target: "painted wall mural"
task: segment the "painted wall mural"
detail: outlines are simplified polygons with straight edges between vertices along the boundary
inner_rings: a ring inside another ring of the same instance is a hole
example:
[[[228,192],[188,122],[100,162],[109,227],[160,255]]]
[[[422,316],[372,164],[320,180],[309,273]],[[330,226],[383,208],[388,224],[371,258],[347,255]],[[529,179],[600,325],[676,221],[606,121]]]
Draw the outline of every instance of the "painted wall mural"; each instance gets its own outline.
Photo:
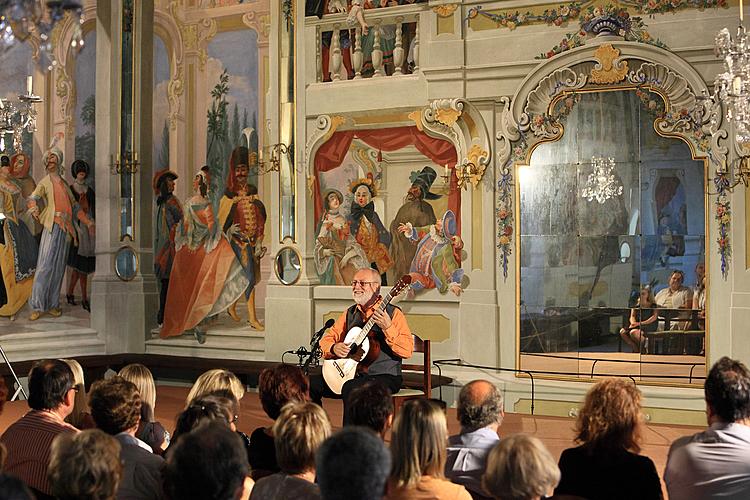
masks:
[[[460,193],[454,183],[455,148],[446,141],[431,138],[412,127],[398,127],[390,129],[336,132],[318,151],[315,161],[314,191],[316,206],[314,261],[320,283],[326,285],[350,285],[353,274],[359,269],[369,267],[379,270],[383,284],[394,283],[405,274],[412,275],[414,291],[436,288],[442,293],[451,292],[458,296],[466,285],[461,264],[464,244],[460,235]],[[387,153],[406,148],[417,149],[407,160],[392,158]]]
[[[153,51],[154,55],[152,105],[153,109],[152,132],[152,155],[155,171],[160,171],[170,167],[169,140],[169,105],[167,93],[170,80],[170,60],[163,40],[155,33]]]

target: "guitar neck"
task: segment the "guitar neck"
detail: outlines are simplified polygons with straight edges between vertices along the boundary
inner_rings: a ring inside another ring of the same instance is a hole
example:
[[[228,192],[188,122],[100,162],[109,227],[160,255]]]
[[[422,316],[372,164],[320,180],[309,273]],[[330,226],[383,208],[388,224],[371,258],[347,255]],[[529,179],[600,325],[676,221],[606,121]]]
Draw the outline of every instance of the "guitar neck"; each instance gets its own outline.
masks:
[[[355,341],[357,344],[361,344],[364,339],[368,336],[370,331],[375,323],[374,315],[372,315],[363,327],[362,330]],[[393,297],[390,291],[382,300],[378,308],[379,311],[383,311],[391,301]]]

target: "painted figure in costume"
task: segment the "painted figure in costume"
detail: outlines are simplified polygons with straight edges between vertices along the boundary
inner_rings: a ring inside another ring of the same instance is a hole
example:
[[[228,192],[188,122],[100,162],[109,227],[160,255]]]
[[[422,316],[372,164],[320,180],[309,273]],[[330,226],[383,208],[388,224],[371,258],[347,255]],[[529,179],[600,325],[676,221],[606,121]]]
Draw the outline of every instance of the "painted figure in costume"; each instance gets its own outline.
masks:
[[[250,165],[257,166],[257,155],[244,147],[239,147],[234,150],[230,159],[230,174],[227,187],[220,203],[220,215],[219,220],[224,230],[229,236],[229,241],[248,283],[244,294],[248,315],[248,322],[254,330],[263,331],[264,327],[257,317],[255,305],[255,285],[260,281],[260,261],[266,250],[262,245],[264,236],[265,223],[267,218],[265,207],[258,197],[257,187],[248,183]],[[234,321],[241,321],[236,312],[236,302],[227,310]]]
[[[318,227],[314,251],[314,260],[321,285],[350,285],[353,276],[357,270],[370,267],[367,258],[364,252],[351,233],[348,220],[340,214],[343,195],[338,190],[329,190],[324,199],[324,205],[326,210]]]
[[[183,218],[183,209],[178,199],[174,194],[175,182],[178,178],[177,174],[170,170],[163,170],[154,175],[153,186],[156,196],[157,210],[155,224],[154,251],[154,271],[160,287],[160,299],[157,320],[160,327],[164,320],[164,312],[169,284],[169,280],[172,269],[176,251],[175,246],[176,233]]]
[[[0,309],[0,316],[15,318],[15,314],[25,305],[31,294],[38,253],[38,249],[36,241],[24,222],[19,220],[17,212],[18,202],[22,195],[20,189],[10,173],[10,163],[7,156],[3,156],[0,160],[0,209],[4,215],[2,222],[2,236],[0,240],[0,267],[6,292],[6,302]]]
[[[36,237],[41,233],[41,225],[33,218],[28,209],[27,205],[28,199],[36,187],[36,182],[29,173],[31,164],[26,154],[18,153],[11,157],[11,174],[21,191],[17,207],[18,218],[24,222],[31,233]]]
[[[422,170],[412,172],[410,178],[412,184],[406,196],[406,202],[398,211],[390,225],[391,242],[390,253],[394,262],[393,271],[393,276],[399,278],[408,273],[416,251],[416,246],[402,233],[397,229],[400,225],[409,222],[415,227],[425,227],[436,223],[436,217],[432,206],[424,199],[433,200],[441,197],[429,191],[437,176],[436,170],[426,165]]]
[[[34,321],[46,312],[55,317],[62,315],[60,307],[60,293],[71,240],[77,243],[77,232],[73,224],[74,219],[81,221],[93,237],[94,223],[78,205],[62,176],[63,153],[57,147],[53,147],[44,154],[44,164],[48,174],[39,183],[29,198],[28,207],[31,214],[43,227],[37,263],[36,273],[29,303],[32,313],[29,319]],[[45,207],[40,212],[38,203],[42,201]]]
[[[463,271],[460,267],[460,252],[464,246],[460,237],[456,233],[456,224],[454,212],[447,210],[442,219],[427,227],[414,227],[411,223],[401,224],[397,229],[413,242],[417,242],[417,250],[410,269],[410,274],[412,278],[412,288],[416,290],[432,288],[437,288],[441,293],[445,293],[449,290],[459,296],[462,290],[460,283],[463,276]]]
[[[203,167],[193,178],[193,195],[184,204],[184,218],[175,242],[176,252],[170,276],[164,313],[164,321],[160,334],[161,338],[180,335],[184,332],[192,329],[200,344],[205,342],[205,333],[198,328],[199,323],[206,318],[223,312],[242,295],[248,283],[227,239],[217,226],[208,192],[210,182],[207,167]]]
[[[377,269],[381,275],[382,285],[386,285],[386,271],[392,267],[393,263],[388,251],[391,240],[390,235],[384,226],[375,210],[372,198],[378,195],[371,173],[367,178],[359,179],[351,183],[351,191],[354,195],[354,199],[349,217],[351,231],[356,241],[363,249],[372,268]]]
[[[90,313],[90,304],[87,291],[88,275],[95,271],[95,241],[93,227],[89,228],[81,225],[80,221],[75,220],[74,225],[77,235],[77,244],[71,243],[68,258],[68,265],[71,269],[70,277],[66,297],[68,304],[76,306],[74,292],[76,283],[80,283],[81,293],[81,307]],[[88,217],[91,221],[95,221],[95,201],[94,190],[86,183],[89,173],[89,166],[84,160],[75,160],[70,168],[75,181],[70,185],[70,189],[80,208]]]

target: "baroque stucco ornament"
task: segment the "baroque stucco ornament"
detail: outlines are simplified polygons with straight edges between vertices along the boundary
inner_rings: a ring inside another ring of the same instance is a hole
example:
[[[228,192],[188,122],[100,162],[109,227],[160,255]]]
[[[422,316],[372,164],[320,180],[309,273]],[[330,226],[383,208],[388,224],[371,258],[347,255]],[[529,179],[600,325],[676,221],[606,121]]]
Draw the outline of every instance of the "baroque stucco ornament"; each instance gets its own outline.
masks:
[[[457,9],[459,4],[442,4],[444,5],[439,5],[432,7],[433,12],[434,12],[440,17],[446,18],[452,16]]]
[[[590,75],[590,82],[600,84],[611,84],[620,82],[624,79],[628,72],[628,62],[620,59],[620,50],[616,49],[610,44],[603,44],[598,47],[594,53],[594,57],[598,62],[592,69]]]

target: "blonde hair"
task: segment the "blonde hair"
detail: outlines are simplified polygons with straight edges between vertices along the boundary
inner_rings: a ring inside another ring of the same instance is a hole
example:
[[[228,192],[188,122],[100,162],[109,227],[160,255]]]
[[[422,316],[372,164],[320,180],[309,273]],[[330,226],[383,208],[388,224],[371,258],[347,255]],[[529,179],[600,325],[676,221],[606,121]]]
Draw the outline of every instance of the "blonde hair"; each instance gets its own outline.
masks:
[[[540,440],[532,436],[521,434],[517,434],[502,439],[490,452],[487,459],[486,471],[482,479],[482,487],[494,498],[500,498],[504,500],[525,500],[535,497],[546,497],[559,484],[561,473],[555,461]]]
[[[576,425],[577,441],[589,447],[593,451],[602,451],[622,449],[636,453],[640,452],[640,435],[642,419],[641,412],[641,393],[632,381],[620,378],[607,378],[596,383],[588,392],[585,397],[584,404],[579,413]]]
[[[293,402],[284,406],[273,426],[273,431],[277,462],[281,470],[288,474],[297,474],[315,469],[315,455],[319,447],[331,435],[331,425],[328,417],[324,410],[318,405],[310,402],[298,403]]]
[[[649,302],[649,306],[651,306],[655,305],[655,298],[654,296],[652,287],[650,285],[646,285],[640,289],[639,296],[637,303],[638,306],[642,306],[641,301],[641,297],[640,292],[646,290],[648,293],[647,297]]]
[[[447,432],[447,424],[445,414],[440,407],[426,399],[421,398],[406,402],[397,416],[392,430],[391,443],[392,466],[391,479],[395,481],[397,488],[409,488],[415,486],[423,475],[439,478],[444,478],[444,468],[446,460]]]
[[[122,473],[120,454],[121,447],[117,439],[97,429],[90,429],[76,434],[64,433],[57,436],[52,443],[47,474],[53,495],[61,500],[76,499],[107,500],[115,498]]]
[[[154,379],[150,370],[144,365],[135,362],[124,367],[117,373],[120,377],[134,384],[137,388],[143,404],[147,404],[152,412],[155,412],[156,395],[156,391]]]
[[[80,430],[85,424],[85,417],[88,412],[87,397],[85,386],[84,373],[81,365],[75,359],[62,359],[70,368],[73,374],[74,378],[73,386],[78,389],[75,395],[73,411],[64,420]]]
[[[186,408],[194,399],[216,391],[228,390],[234,395],[238,402],[241,400],[245,392],[244,386],[236,376],[230,371],[223,369],[211,369],[200,375],[192,387],[186,399]]]

